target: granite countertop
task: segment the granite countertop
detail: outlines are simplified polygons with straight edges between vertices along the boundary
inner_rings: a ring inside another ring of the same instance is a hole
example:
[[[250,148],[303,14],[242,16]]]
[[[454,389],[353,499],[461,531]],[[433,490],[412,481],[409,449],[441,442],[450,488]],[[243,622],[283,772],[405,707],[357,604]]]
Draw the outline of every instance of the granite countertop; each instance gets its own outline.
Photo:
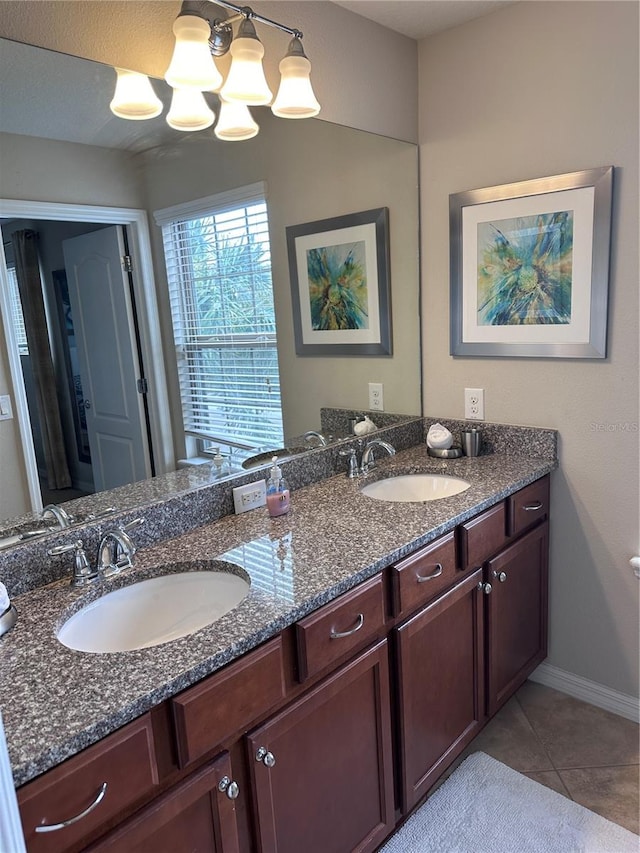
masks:
[[[290,514],[271,520],[265,508],[231,516],[138,551],[134,568],[109,581],[98,581],[87,589],[71,589],[67,579],[39,588],[13,599],[19,614],[17,626],[0,640],[0,703],[15,783],[18,787],[274,635],[292,623],[414,550],[557,467],[556,461],[499,453],[447,461],[428,458],[424,444],[381,460],[366,481],[382,476],[422,471],[464,477],[472,486],[456,496],[426,503],[390,503],[372,499],[358,493],[363,481],[335,476],[292,493]],[[55,632],[70,614],[105,592],[180,563],[215,559],[229,561],[243,568],[251,578],[251,590],[243,602],[212,625],[189,636],[147,649],[109,654],[89,654],[71,650],[58,643]]]

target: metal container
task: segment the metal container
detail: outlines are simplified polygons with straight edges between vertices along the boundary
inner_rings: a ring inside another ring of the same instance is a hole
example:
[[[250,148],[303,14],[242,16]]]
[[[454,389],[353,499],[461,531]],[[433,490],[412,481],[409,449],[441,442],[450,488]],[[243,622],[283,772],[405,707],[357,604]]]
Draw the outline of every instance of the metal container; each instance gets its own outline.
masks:
[[[462,430],[460,434],[462,450],[465,455],[469,457],[475,457],[479,455],[482,444],[482,435],[480,430],[473,428],[469,430]]]

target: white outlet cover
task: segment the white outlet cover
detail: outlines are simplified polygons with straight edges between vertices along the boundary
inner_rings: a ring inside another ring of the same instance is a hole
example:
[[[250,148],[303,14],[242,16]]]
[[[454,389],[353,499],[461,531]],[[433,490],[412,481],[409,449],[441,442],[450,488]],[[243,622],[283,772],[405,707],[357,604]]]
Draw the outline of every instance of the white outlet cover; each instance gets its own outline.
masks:
[[[266,505],[266,483],[263,479],[259,481],[250,483],[233,488],[234,508],[236,515]],[[255,500],[243,500],[243,496],[255,495]]]

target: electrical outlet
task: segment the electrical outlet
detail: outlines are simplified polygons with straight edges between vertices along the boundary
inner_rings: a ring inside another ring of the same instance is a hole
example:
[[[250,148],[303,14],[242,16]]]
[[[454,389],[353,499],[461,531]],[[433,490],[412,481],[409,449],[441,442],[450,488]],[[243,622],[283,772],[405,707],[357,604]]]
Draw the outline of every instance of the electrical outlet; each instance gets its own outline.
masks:
[[[10,395],[2,395],[0,398],[0,420],[7,419],[12,419],[13,417]]]
[[[484,389],[472,388],[465,388],[465,418],[475,420],[484,420]]]
[[[238,514],[266,505],[266,482],[263,480],[233,488],[233,494],[235,513]]]
[[[383,384],[370,382],[368,385],[369,393],[369,409],[376,411],[384,411],[383,388]]]

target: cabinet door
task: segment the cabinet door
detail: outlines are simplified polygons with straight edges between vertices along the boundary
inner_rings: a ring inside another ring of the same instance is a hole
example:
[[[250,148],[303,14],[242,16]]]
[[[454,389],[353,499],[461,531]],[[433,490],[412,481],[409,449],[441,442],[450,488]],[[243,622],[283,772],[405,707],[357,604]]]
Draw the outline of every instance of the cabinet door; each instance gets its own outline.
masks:
[[[387,644],[386,639],[343,667],[247,737],[248,753],[254,796],[256,831],[258,850],[265,853],[344,853],[375,850],[394,827],[394,815]]]
[[[548,526],[546,522],[524,536],[488,563],[487,580],[491,585],[491,593],[485,596],[488,625],[488,709],[491,716],[509,698],[547,654],[548,536]]]
[[[429,789],[446,768],[478,732],[484,720],[483,621],[482,593],[477,589],[483,572],[478,570],[397,628],[397,654],[401,775],[403,813],[407,813]]]
[[[235,795],[236,791],[227,784],[231,779],[231,768],[228,753],[223,753],[213,762],[161,796],[90,849],[87,853],[124,853],[176,853],[183,850],[192,853],[239,853],[238,835],[235,814],[235,800],[229,794]],[[223,780],[224,792],[218,787]]]

